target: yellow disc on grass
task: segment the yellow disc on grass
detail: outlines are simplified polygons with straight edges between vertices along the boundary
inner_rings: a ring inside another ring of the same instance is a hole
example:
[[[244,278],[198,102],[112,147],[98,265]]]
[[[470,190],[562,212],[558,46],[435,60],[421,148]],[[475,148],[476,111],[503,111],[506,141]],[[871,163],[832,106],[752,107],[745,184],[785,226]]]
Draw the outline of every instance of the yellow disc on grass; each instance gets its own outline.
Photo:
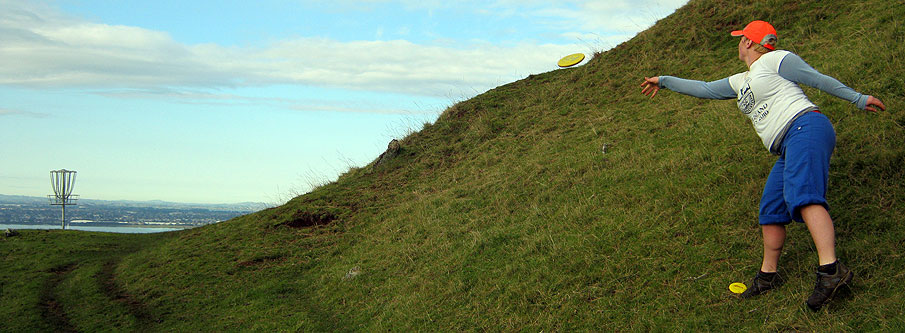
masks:
[[[563,67],[570,67],[575,65],[579,63],[584,60],[585,56],[584,54],[580,53],[577,53],[566,56],[559,60],[558,65],[558,66]]]
[[[736,282],[729,285],[729,290],[734,293],[736,294],[740,294],[744,292],[747,288],[745,284]]]

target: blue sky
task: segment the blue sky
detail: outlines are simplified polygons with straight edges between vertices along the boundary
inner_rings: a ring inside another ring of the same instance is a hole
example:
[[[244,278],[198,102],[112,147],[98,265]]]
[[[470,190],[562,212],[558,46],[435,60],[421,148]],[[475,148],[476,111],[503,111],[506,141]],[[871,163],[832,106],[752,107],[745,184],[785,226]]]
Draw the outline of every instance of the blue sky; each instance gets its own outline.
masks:
[[[384,151],[388,142],[433,121],[445,108],[493,88],[538,73],[556,70],[556,61],[569,53],[603,51],[625,41],[682,5],[687,1],[474,1],[376,0],[154,1],[60,0],[34,1],[0,0],[0,125],[0,194],[43,196],[51,193],[48,171],[65,168],[78,171],[74,193],[86,198],[112,200],[159,200],[202,203],[264,202],[277,204],[335,178],[349,168],[366,165]]]

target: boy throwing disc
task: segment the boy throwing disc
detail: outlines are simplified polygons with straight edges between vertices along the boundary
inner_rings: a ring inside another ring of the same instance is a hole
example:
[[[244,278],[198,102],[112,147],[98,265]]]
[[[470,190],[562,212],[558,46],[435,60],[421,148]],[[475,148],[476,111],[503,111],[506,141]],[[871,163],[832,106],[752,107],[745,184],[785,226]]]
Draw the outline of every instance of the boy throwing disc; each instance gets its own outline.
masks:
[[[739,110],[749,118],[765,147],[778,158],[766,181],[759,208],[759,222],[762,227],[764,251],[762,265],[741,297],[748,298],[762,294],[781,285],[784,281],[778,273],[778,262],[786,236],[786,225],[793,221],[805,223],[816,246],[819,261],[816,286],[805,304],[815,312],[828,303],[840,288],[849,286],[855,274],[837,259],[835,251],[835,230],[828,209],[826,194],[830,158],[835,146],[835,133],[831,123],[808,98],[798,84],[804,84],[851,102],[859,108],[870,111],[885,110],[884,104],[877,98],[859,93],[831,77],[818,72],[795,54],[784,50],[776,50],[778,35],[773,26],[764,21],[752,21],[743,30],[731,31],[732,36],[741,37],[738,45],[739,59],[749,67],[748,71],[710,82],[688,80],[670,76],[646,77],[641,85],[642,93],[653,98],[661,88],[700,98],[715,99],[736,99]]]

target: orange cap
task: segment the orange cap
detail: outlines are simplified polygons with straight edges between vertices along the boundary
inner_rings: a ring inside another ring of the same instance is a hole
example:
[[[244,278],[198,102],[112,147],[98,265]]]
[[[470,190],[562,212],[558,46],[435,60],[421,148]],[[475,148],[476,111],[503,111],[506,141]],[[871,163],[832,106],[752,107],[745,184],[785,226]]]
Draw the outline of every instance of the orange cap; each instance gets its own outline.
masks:
[[[744,36],[753,41],[771,50],[775,50],[775,45],[778,39],[777,37],[777,33],[774,27],[767,22],[758,20],[750,22],[743,30],[732,31],[731,36]]]

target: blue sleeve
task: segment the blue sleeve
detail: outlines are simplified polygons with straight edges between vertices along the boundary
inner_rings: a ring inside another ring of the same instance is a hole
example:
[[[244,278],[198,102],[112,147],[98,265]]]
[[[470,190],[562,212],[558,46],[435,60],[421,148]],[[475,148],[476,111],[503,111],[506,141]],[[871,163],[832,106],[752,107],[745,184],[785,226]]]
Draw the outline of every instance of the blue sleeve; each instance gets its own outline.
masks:
[[[797,55],[789,53],[782,60],[778,71],[779,75],[788,80],[798,83],[813,87],[837,97],[848,101],[854,104],[862,110],[866,107],[868,96],[855,91],[834,78],[821,73],[811,67]]]
[[[731,85],[728,78],[715,81],[707,82],[693,80],[689,80],[670,76],[659,76],[659,85],[664,88],[677,92],[695,97],[709,99],[733,99],[738,97]]]

